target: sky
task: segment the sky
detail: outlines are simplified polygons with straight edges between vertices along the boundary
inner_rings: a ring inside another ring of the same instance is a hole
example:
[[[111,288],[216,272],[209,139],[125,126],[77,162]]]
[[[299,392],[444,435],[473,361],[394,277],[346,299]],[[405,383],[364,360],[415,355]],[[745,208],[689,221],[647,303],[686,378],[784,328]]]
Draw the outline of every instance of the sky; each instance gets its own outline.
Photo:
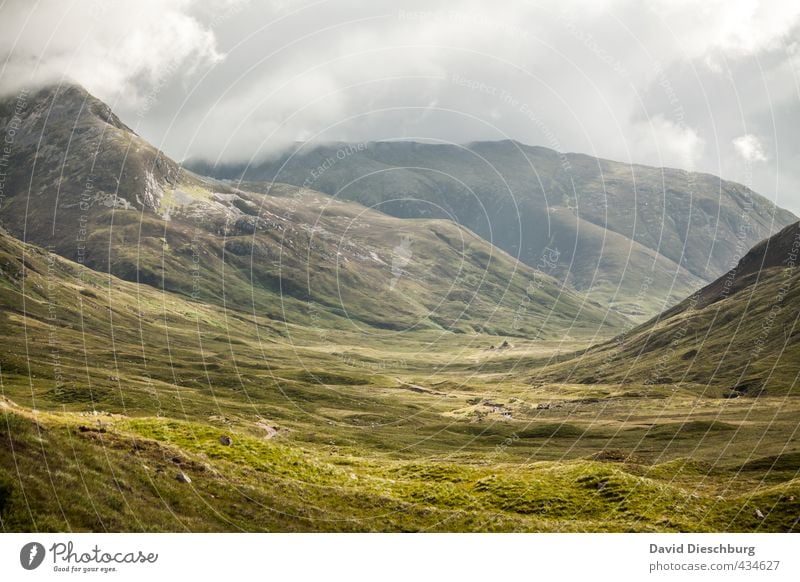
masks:
[[[178,161],[197,156],[215,161],[258,161],[300,141],[367,141],[391,139],[422,139],[453,143],[504,139],[629,162],[707,172],[743,183],[800,215],[800,3],[795,0],[649,0],[371,1],[141,0],[0,0],[0,92],[8,94],[46,82],[77,81],[110,105],[127,124]]]

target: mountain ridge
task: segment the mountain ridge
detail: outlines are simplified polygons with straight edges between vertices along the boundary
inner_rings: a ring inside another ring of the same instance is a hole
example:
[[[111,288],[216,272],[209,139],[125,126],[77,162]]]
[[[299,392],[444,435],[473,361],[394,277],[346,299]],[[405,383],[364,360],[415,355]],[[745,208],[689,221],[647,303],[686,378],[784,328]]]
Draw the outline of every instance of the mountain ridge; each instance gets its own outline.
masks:
[[[663,310],[729,269],[738,249],[732,242],[741,238],[741,252],[797,218],[746,187],[705,173],[617,162],[574,153],[563,154],[542,146],[527,146],[514,140],[457,145],[401,140],[352,144],[338,142],[331,144],[303,144],[274,158],[249,164],[212,164],[198,160],[186,160],[186,166],[200,173],[234,181],[272,180],[307,186],[401,217],[448,216],[525,263],[534,267],[554,235],[560,237],[565,264],[559,265],[555,276],[582,291],[590,291],[605,303],[642,320]],[[627,241],[601,241],[601,246],[583,240],[581,221],[623,236]],[[645,271],[655,280],[643,310],[635,305]],[[571,258],[582,253],[583,269],[569,269]],[[562,223],[553,224],[551,213],[560,212]],[[604,283],[598,291],[595,284],[598,270]],[[625,268],[630,261],[636,274],[632,278]],[[658,255],[654,263],[646,248]]]
[[[469,334],[485,328],[510,335],[550,335],[555,330],[581,329],[582,333],[626,325],[626,319],[565,288],[546,272],[536,272],[452,221],[406,221],[301,187],[277,184],[260,191],[249,191],[189,172],[131,131],[109,108],[77,85],[47,87],[31,97],[27,111],[22,115],[4,207],[0,211],[0,220],[11,233],[93,269],[221,305],[248,305],[273,317],[303,323],[320,316],[331,327],[367,325],[402,330],[420,326]],[[11,102],[5,101],[0,110],[0,122],[6,123]],[[415,244],[411,251],[401,249],[404,235]],[[410,256],[396,256],[399,248]],[[538,287],[528,291],[534,278]],[[315,304],[322,314],[312,312]]]
[[[609,341],[580,352],[542,370],[542,377],[552,379],[559,378],[580,383],[624,383],[673,384],[727,397],[793,394],[800,377],[800,314],[796,307],[800,302],[800,222],[796,222],[758,244],[745,254],[733,269],[665,312]]]

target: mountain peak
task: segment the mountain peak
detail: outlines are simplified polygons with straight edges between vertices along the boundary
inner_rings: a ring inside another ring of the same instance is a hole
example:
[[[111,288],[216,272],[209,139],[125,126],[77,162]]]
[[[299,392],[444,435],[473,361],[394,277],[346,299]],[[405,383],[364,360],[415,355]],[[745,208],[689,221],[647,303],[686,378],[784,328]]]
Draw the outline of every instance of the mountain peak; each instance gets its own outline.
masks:
[[[180,169],[177,164],[137,135],[115,115],[108,105],[76,83],[58,83],[39,88],[27,95],[7,97],[0,101],[0,126],[14,126],[14,142],[7,156],[5,188],[0,217],[13,234],[40,245],[71,246],[72,252],[66,256],[73,257],[77,246],[75,240],[66,241],[62,239],[78,222],[114,209],[139,209],[157,213],[164,196],[178,180]]]
[[[67,120],[71,119],[76,122],[85,121],[82,116],[87,116],[97,119],[118,129],[135,134],[133,130],[122,122],[105,102],[93,95],[78,83],[68,81],[66,82],[54,83],[40,87],[33,92],[28,100],[28,105],[25,109],[24,117],[36,114],[47,116],[48,120]]]

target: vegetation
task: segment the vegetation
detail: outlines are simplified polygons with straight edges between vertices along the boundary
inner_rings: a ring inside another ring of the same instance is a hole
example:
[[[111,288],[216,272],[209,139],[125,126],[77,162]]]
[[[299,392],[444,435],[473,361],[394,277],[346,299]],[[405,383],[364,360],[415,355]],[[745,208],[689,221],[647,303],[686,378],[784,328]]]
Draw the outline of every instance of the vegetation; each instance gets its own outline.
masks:
[[[795,223],[748,252],[734,269],[667,312],[605,344],[568,358],[537,373],[540,377],[580,383],[611,382],[626,384],[672,384],[705,394],[729,398],[795,395],[797,390],[798,372],[797,363],[800,359],[800,325],[796,308],[800,301],[800,270],[795,266],[800,246],[800,223]]]
[[[587,338],[568,344],[518,339],[499,350],[504,338],[414,330],[403,333],[374,329],[368,337],[343,331],[322,339],[319,330],[228,310],[93,272],[84,273],[83,285],[75,284],[79,266],[4,236],[0,370],[3,396],[0,426],[0,516],[5,531],[788,531],[797,528],[800,458],[796,432],[798,401],[792,396],[766,394],[754,399],[720,397],[721,390],[694,391],[692,385],[593,384],[529,381],[526,367],[508,365],[585,346]]]
[[[716,466],[680,458],[650,465],[610,451],[598,456],[614,460],[581,459],[519,462],[504,452],[452,456],[406,459],[362,449],[360,456],[350,449],[294,443],[291,439],[267,439],[242,426],[232,427],[224,423],[65,413],[29,413],[5,405],[0,423],[0,438],[12,453],[1,456],[2,524],[5,531],[609,531],[791,531],[798,526],[800,479],[796,479],[797,458],[773,474],[778,462],[764,458],[762,468],[752,464]],[[219,436],[232,435],[232,446],[220,445]],[[177,480],[177,474],[189,475],[190,484]]]
[[[11,232],[0,232],[0,528],[8,531],[795,531],[800,513],[796,316],[798,270],[790,262],[798,227],[789,228],[747,254],[737,269],[653,320],[631,330],[629,320],[504,253],[462,227],[440,219],[399,219],[291,185],[229,184],[173,171],[173,165],[84,92],[72,89],[32,106],[18,135],[17,163],[30,163],[25,132],[40,130],[50,103],[53,148],[42,151],[44,163],[74,129],[73,152],[39,165],[29,193],[12,179],[10,202],[0,213]],[[90,208],[81,209],[86,171],[97,173]],[[131,173],[119,173],[120,149],[130,146]],[[103,151],[95,169],[86,170],[87,151]],[[33,245],[14,238],[23,228]]]
[[[245,188],[252,188],[248,181],[263,180],[302,185],[403,218],[444,218],[454,220],[532,268],[541,268],[580,291],[589,292],[593,299],[641,323],[675,304],[704,284],[712,281],[732,267],[736,256],[782,227],[798,219],[746,187],[710,175],[603,160],[580,154],[563,154],[544,147],[528,146],[514,141],[478,142],[464,145],[395,141],[360,144],[306,144],[260,163],[212,165],[197,159],[187,166],[203,174],[229,179]],[[560,254],[552,261],[554,248]]]

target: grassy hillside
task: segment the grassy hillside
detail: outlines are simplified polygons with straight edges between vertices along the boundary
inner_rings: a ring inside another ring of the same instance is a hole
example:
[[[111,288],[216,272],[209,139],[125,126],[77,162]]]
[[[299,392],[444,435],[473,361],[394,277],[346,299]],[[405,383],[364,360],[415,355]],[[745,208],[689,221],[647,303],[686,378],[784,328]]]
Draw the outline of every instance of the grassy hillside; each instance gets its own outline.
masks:
[[[196,172],[234,180],[271,180],[312,187],[342,199],[353,200],[395,216],[410,218],[449,217],[534,268],[554,246],[561,253],[552,273],[578,290],[591,291],[592,297],[643,322],[730,269],[736,256],[798,218],[743,186],[705,174],[627,164],[528,146],[511,141],[471,143],[465,146],[397,141],[362,144],[305,144],[263,163],[217,165],[195,160],[187,163]]]
[[[800,450],[796,432],[797,400],[766,394],[754,401],[710,397],[664,387],[533,383],[513,375],[507,363],[581,347],[582,342],[516,340],[500,350],[501,337],[414,330],[402,334],[377,328],[369,335],[278,322],[97,273],[5,235],[0,255],[2,304],[0,315],[0,522],[4,531],[786,531],[797,529]]]
[[[796,393],[800,368],[800,270],[797,262],[800,251],[800,223],[795,223],[751,249],[734,269],[663,314],[609,342],[542,371],[543,377],[554,377],[582,383],[602,382],[694,385],[696,390],[730,397],[792,394]]]
[[[75,85],[44,89],[32,97],[19,126],[1,219],[11,233],[97,271],[216,304],[247,310],[276,320],[340,330],[390,329],[397,331],[420,328],[442,331],[549,337],[570,333],[607,335],[626,326],[626,319],[571,291],[541,268],[537,273],[463,228],[444,220],[401,220],[303,188],[277,185],[261,191],[247,191],[181,171],[178,166],[123,125],[106,106]]]

